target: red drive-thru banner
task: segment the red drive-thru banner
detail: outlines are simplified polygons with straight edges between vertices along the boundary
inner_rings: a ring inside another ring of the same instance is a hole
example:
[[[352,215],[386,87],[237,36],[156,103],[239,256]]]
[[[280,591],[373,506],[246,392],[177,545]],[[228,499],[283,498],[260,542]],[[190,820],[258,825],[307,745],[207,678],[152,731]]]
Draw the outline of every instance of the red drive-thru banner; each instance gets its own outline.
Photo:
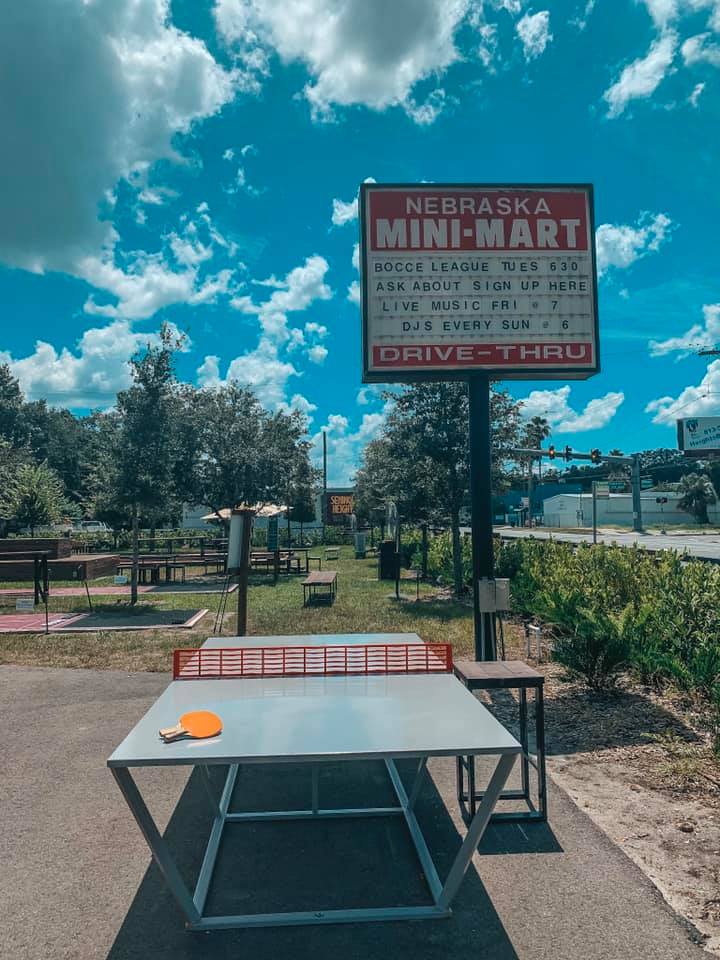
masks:
[[[494,371],[501,378],[585,378],[599,371],[592,187],[585,185],[517,186],[479,185],[361,185],[361,257],[363,329],[363,380],[384,382],[462,377],[473,371]]]

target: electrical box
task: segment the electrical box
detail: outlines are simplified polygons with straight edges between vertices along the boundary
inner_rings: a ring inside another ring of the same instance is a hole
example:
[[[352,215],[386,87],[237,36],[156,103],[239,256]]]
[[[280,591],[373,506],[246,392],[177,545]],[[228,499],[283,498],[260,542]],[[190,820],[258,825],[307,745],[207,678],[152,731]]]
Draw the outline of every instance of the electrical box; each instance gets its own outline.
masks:
[[[510,599],[510,582],[508,578],[495,579],[495,588],[496,610],[505,612],[511,609]]]
[[[493,613],[499,611],[506,611],[510,609],[510,597],[509,580],[505,578],[493,580],[483,578],[479,582],[479,608],[482,613]]]

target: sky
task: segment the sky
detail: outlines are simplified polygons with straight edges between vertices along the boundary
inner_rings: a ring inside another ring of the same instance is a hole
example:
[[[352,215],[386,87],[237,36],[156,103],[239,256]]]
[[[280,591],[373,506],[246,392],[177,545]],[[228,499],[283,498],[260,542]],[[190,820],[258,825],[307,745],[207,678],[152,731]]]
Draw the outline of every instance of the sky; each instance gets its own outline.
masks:
[[[389,408],[379,385],[362,386],[357,255],[357,193],[360,182],[591,182],[595,189],[601,372],[584,382],[508,382],[525,415],[548,418],[556,445],[629,451],[676,444],[676,417],[720,414],[720,359],[697,354],[720,345],[718,148],[720,144],[720,0],[203,0],[25,0],[0,8],[0,362],[8,362],[28,397],[81,412],[109,407],[131,378],[127,360],[168,322],[187,335],[177,365],[180,379],[206,387],[233,379],[251,386],[269,409],[300,409],[319,455],[321,430],[328,430],[330,483],[349,483],[364,445],[380,432]]]

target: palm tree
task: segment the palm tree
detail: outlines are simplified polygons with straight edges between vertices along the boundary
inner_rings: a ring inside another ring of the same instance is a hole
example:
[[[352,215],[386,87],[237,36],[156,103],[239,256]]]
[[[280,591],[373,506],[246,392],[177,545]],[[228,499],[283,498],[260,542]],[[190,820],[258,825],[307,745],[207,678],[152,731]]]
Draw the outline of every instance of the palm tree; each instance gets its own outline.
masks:
[[[709,477],[705,474],[687,474],[681,477],[678,489],[681,495],[677,505],[678,509],[685,510],[693,515],[699,523],[704,524],[709,523],[707,507],[717,502],[717,496]]]
[[[540,449],[544,440],[548,438],[551,434],[551,426],[546,418],[539,416],[534,416],[528,422],[525,427],[525,442],[529,448],[536,449]],[[542,461],[540,458],[539,463],[539,469],[538,480],[540,480],[542,475]],[[530,462],[530,469],[532,472],[532,459]]]

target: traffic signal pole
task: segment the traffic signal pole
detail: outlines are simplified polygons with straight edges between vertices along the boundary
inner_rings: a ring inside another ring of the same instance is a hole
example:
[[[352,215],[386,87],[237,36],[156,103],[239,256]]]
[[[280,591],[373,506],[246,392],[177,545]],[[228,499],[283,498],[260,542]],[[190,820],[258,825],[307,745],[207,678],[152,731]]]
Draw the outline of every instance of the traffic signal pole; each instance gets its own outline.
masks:
[[[603,455],[597,448],[589,453],[578,452],[567,446],[557,456],[568,462],[572,460],[589,460],[594,463],[622,464],[631,468],[631,480],[633,523],[633,532],[642,532],[641,477],[641,469],[640,454],[635,454],[630,457],[614,455]],[[551,445],[547,450],[539,449],[513,448],[509,451],[511,455],[524,458],[528,457],[537,458],[547,457],[552,460],[556,458],[555,448]]]

